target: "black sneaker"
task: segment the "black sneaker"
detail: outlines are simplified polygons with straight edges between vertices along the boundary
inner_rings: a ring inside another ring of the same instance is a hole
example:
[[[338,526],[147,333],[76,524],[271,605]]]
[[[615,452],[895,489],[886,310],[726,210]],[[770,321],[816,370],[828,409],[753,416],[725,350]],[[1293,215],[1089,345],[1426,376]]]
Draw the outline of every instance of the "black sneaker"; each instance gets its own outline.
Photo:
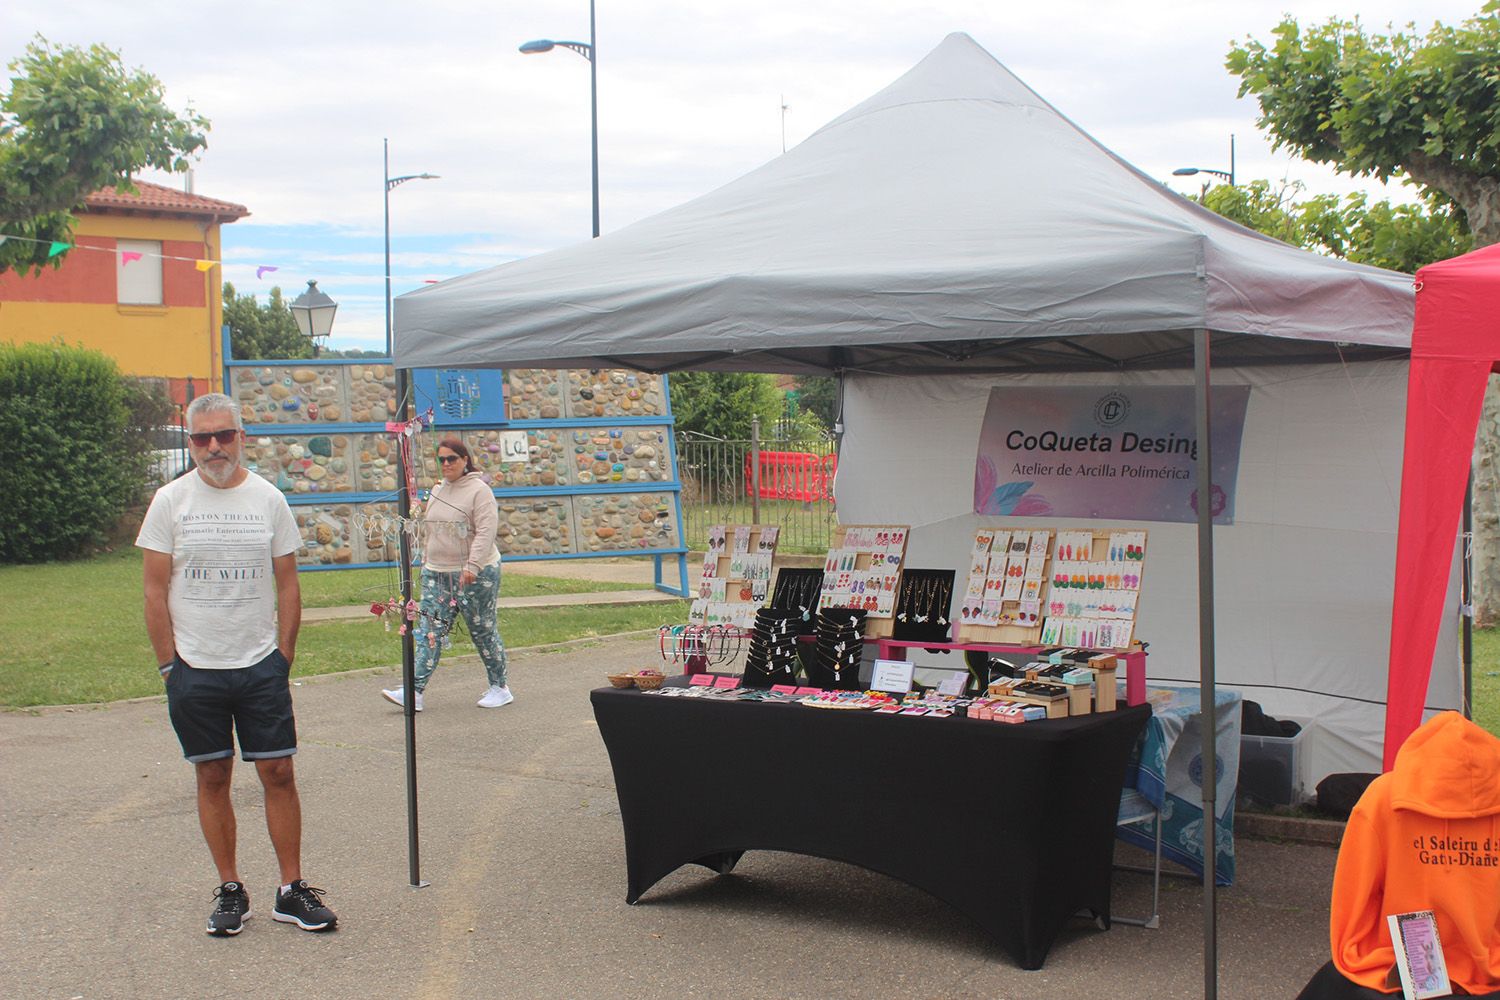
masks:
[[[217,902],[214,910],[209,917],[207,933],[216,936],[233,936],[239,934],[243,928],[243,921],[250,918],[252,914],[248,894],[242,884],[231,881],[224,883],[213,892]]]
[[[280,922],[295,923],[303,930],[315,932],[333,930],[337,925],[337,918],[333,911],[322,904],[321,898],[324,894],[324,890],[312,887],[304,880],[299,880],[284,891],[278,891],[273,911],[273,919]]]

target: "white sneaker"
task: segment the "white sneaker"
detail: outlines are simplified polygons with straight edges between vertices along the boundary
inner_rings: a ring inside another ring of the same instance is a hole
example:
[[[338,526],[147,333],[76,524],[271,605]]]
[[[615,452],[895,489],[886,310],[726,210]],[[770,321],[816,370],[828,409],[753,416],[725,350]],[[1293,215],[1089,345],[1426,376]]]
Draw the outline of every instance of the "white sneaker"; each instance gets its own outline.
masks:
[[[511,703],[515,698],[507,686],[499,686],[491,685],[478,702],[478,706],[484,708],[497,708]]]
[[[389,701],[398,706],[405,707],[403,687],[398,687],[391,689],[382,689],[381,694]],[[420,713],[423,709],[423,695],[420,691],[415,694],[414,710]]]

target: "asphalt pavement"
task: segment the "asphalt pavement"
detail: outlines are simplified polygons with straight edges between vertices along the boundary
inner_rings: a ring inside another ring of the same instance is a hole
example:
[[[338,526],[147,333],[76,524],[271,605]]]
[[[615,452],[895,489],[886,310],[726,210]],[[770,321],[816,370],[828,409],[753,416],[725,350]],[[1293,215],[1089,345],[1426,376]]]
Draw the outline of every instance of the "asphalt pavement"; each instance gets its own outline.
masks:
[[[636,637],[513,652],[513,704],[498,710],[478,709],[484,671],[472,657],[443,662],[417,720],[421,888],[410,886],[402,715],[377,693],[397,680],[396,670],[367,671],[303,680],[295,690],[301,750],[296,759],[305,821],[304,872],[341,916],[337,933],[312,935],[269,919],[275,871],[253,767],[238,765],[235,778],[241,865],[256,915],[236,939],[210,938],[203,932],[216,880],[195,819],[192,768],[182,760],[161,697],[83,708],[0,713],[0,996],[8,998],[290,997],[351,998],[561,998],[1198,997],[1204,995],[1202,889],[1195,883],[1165,880],[1162,929],[1099,928],[1083,918],[1063,933],[1041,971],[1023,972],[960,915],[919,890],[847,865],[789,854],[752,852],[726,877],[695,867],[679,870],[627,907],[622,834],[609,763],[587,697],[609,672],[660,664],[654,639]],[[1328,903],[1335,849],[1242,837],[1237,840],[1237,884],[1218,893],[1218,995],[1228,1000],[1293,997],[1327,955]],[[734,747],[712,761],[661,760],[661,779],[682,785],[733,780]],[[1121,872],[1115,879],[1116,911],[1136,914],[1149,904],[1149,879]],[[1139,862],[1144,856],[1121,845],[1120,859]]]

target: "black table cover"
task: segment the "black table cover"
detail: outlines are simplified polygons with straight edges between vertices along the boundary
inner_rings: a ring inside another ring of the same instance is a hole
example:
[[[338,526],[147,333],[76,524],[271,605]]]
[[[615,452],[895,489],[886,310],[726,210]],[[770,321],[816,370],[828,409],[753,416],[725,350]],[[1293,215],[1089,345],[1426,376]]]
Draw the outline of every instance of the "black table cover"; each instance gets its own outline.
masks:
[[[747,849],[779,850],[852,863],[922,888],[975,920],[1026,969],[1040,968],[1057,933],[1072,915],[1084,909],[1108,921],[1115,822],[1129,753],[1150,715],[1146,705],[1090,716],[1013,725],[964,719],[874,715],[870,712],[821,710],[798,705],[672,697],[605,688],[590,695],[614,771],[626,846],[628,904],[677,867],[694,862],[726,874]]]

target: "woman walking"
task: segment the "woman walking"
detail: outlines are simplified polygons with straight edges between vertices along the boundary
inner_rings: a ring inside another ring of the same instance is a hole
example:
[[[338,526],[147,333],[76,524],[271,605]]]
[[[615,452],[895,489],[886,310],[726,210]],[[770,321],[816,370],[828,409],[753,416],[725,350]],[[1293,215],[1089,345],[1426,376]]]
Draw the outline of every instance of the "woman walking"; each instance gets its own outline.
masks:
[[[445,623],[461,612],[486,670],[489,687],[477,704],[484,708],[499,708],[514,700],[507,684],[507,658],[496,620],[501,558],[495,542],[498,514],[494,495],[474,464],[467,447],[457,436],[444,437],[436,448],[442,479],[432,490],[426,507],[420,609],[413,630],[415,649],[415,712],[423,709],[422,694],[441,657]],[[403,706],[405,693],[400,686],[380,692],[391,702]]]

